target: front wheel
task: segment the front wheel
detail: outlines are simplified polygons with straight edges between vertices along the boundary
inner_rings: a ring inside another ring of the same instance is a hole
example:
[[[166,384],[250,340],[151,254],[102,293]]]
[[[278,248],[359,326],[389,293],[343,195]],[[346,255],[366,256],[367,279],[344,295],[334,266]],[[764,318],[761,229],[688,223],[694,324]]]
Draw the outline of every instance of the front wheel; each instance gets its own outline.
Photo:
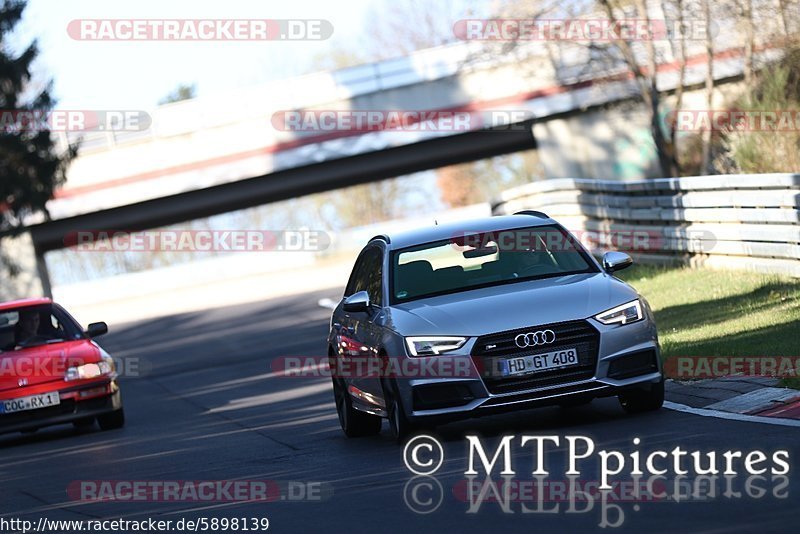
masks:
[[[110,430],[122,428],[125,422],[124,412],[122,408],[117,409],[119,410],[97,416],[97,420],[101,430]]]
[[[397,443],[402,443],[404,439],[417,428],[406,416],[401,402],[398,396],[393,393],[387,396],[389,402],[387,402],[388,410],[388,418],[391,435]]]
[[[658,410],[663,406],[665,393],[663,377],[662,380],[648,389],[639,389],[626,392],[619,395],[619,400],[622,407],[626,412],[632,414]]]
[[[380,433],[382,421],[380,417],[374,415],[361,412],[353,408],[350,396],[347,392],[345,384],[341,380],[333,379],[334,396],[338,418],[342,429],[345,435],[350,438],[374,435]]]

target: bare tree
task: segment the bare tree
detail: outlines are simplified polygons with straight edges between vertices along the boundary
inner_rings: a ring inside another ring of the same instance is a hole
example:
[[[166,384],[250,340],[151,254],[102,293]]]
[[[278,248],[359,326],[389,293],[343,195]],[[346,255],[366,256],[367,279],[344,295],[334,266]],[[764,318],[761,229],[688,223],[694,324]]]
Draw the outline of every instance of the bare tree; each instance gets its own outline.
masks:
[[[480,177],[477,166],[473,164],[463,164],[444,167],[437,170],[437,184],[440,190],[443,200],[448,206],[453,207],[465,206],[476,202],[479,194],[477,183]]]
[[[439,0],[432,2],[428,0],[394,0],[387,3],[373,4],[367,16],[369,23],[364,34],[364,47],[371,60],[375,61],[400,56],[405,56],[417,50],[443,45],[454,41],[453,23],[468,12],[473,1]]]
[[[752,0],[737,0],[738,15],[744,26],[744,36],[745,40],[744,47],[745,54],[744,67],[744,74],[745,84],[750,87],[753,81],[753,55],[755,43],[753,12],[753,4]]]
[[[442,196],[442,200],[451,207],[458,207],[487,201],[497,197],[503,190],[530,182],[543,175],[539,154],[534,148],[526,151],[503,155],[463,164],[448,166],[437,170],[437,180]]]
[[[686,59],[687,55],[686,44],[686,39],[679,35],[677,39],[678,53],[675,52],[675,42],[671,42],[672,53],[673,57],[677,56],[679,68],[678,83],[675,92],[675,99],[674,110],[682,110],[684,89],[686,74]],[[673,3],[666,2],[662,4],[662,10],[665,14],[670,11],[674,11],[674,19],[677,24],[681,32],[686,28],[686,12],[684,0],[674,0]],[[676,164],[679,174],[680,172],[680,165],[677,156],[677,131],[676,123],[677,115],[673,113],[673,119],[669,125],[670,129],[670,140],[674,148]]]
[[[589,58],[584,65],[571,66],[567,77],[597,77],[623,66],[633,78],[639,96],[647,107],[651,134],[655,147],[661,174],[665,176],[677,175],[679,171],[675,151],[674,136],[665,132],[661,119],[662,96],[657,83],[657,68],[659,64],[659,51],[655,47],[653,39],[644,39],[644,50],[634,47],[630,41],[619,38],[609,43],[603,40],[567,41],[550,41],[542,47],[542,52],[550,58],[556,78],[561,82],[564,66],[553,59],[556,48],[563,57],[568,56],[571,48],[582,47],[587,50]],[[511,17],[532,20],[559,18],[571,20],[586,16],[597,16],[599,12],[608,19],[612,27],[619,25],[623,17],[651,21],[649,4],[644,0],[591,0],[568,2],[555,2],[548,0],[508,0],[500,3],[497,9],[498,17]],[[474,60],[485,59],[486,55],[511,54],[522,48],[520,39],[503,42],[499,47],[490,43]],[[685,49],[681,48],[681,70],[685,59]],[[529,76],[536,76],[536,69],[531,69]],[[574,73],[574,67],[579,67],[580,71]],[[528,62],[532,58],[521,58]]]
[[[706,35],[705,43],[706,61],[705,93],[706,97],[706,109],[711,110],[713,106],[714,80],[714,45],[710,30]],[[711,129],[705,129],[702,133],[702,172],[709,172],[711,165]],[[707,27],[710,27],[712,19],[712,12],[710,0],[703,0],[703,11],[704,17]]]
[[[657,85],[658,61],[652,37],[645,40],[646,55],[645,66],[641,64],[629,41],[622,39],[615,39],[614,44],[619,51],[624,62],[636,81],[642,98],[649,111],[650,128],[655,146],[661,172],[663,176],[677,176],[678,172],[674,146],[671,139],[666,136],[660,120],[661,94]],[[612,25],[616,26],[620,22],[617,14],[621,9],[621,0],[615,2],[611,0],[600,0],[601,5]],[[634,0],[633,6],[637,17],[645,20],[649,28],[651,19],[646,2],[642,0]]]

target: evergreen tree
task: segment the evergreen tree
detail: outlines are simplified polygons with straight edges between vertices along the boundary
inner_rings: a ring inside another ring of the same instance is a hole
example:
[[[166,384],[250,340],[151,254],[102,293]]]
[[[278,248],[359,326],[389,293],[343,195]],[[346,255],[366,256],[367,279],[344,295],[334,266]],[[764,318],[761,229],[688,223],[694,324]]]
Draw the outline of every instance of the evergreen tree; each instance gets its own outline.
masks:
[[[34,90],[32,82],[32,66],[38,54],[37,42],[32,42],[22,52],[15,54],[9,44],[9,37],[20,20],[26,5],[25,0],[0,0],[0,113],[5,114],[0,127],[0,236],[19,232],[26,216],[41,212],[47,216],[45,204],[64,181],[66,168],[69,162],[76,155],[76,147],[71,147],[65,152],[59,153],[51,133],[47,128],[19,127],[20,112],[47,113],[53,109],[55,102],[51,95],[52,82],[45,83],[43,90]],[[10,275],[14,272],[13,259],[3,254],[0,241],[0,260]]]

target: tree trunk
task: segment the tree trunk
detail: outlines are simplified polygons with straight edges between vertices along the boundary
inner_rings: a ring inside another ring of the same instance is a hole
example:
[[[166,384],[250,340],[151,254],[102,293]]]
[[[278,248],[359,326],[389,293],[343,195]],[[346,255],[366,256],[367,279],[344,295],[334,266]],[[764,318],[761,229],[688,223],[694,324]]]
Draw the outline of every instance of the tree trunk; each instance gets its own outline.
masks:
[[[706,102],[706,112],[711,113],[713,104],[714,78],[713,66],[714,62],[713,57],[714,51],[712,38],[710,32],[706,32],[706,41],[707,69],[705,82]],[[702,132],[702,172],[709,173],[711,165],[711,130],[710,128]],[[711,9],[710,0],[704,0],[703,8],[707,27],[710,27],[711,21]]]
[[[754,43],[753,10],[752,0],[742,0],[743,4],[743,18],[745,26],[745,52],[744,73],[745,83],[748,88],[751,86],[753,79],[753,61]]]
[[[675,113],[670,124],[670,140],[673,148],[674,162],[677,176],[681,175],[681,170],[677,155],[677,114],[681,111],[683,99],[686,67],[686,38],[682,35],[677,36],[679,48],[679,74],[678,85],[675,92]],[[676,0],[677,16],[677,21],[680,29],[683,33],[685,18],[683,0]],[[673,56],[675,55],[674,48],[674,43],[670,43],[673,48]]]
[[[672,176],[677,174],[674,155],[670,141],[665,135],[661,126],[659,113],[660,101],[657,84],[657,60],[652,39],[647,40],[648,67],[646,73],[639,65],[629,43],[624,40],[619,40],[615,42],[621,53],[624,60],[639,86],[642,98],[649,109],[651,134],[655,145],[661,176]],[[617,21],[610,0],[600,0],[609,20],[614,25]],[[639,15],[649,23],[649,16],[644,0],[634,0]]]
[[[665,135],[662,127],[660,113],[660,95],[657,83],[658,74],[657,70],[658,64],[653,39],[647,39],[646,43],[648,67],[650,102],[650,126],[656,150],[662,176],[668,177],[677,175],[673,146],[670,138]],[[651,20],[645,0],[635,0],[635,4],[640,17],[644,18],[649,28]]]
[[[782,29],[783,29],[784,38],[789,39],[789,30],[787,21],[786,16],[786,0],[778,0],[778,5],[781,22]]]

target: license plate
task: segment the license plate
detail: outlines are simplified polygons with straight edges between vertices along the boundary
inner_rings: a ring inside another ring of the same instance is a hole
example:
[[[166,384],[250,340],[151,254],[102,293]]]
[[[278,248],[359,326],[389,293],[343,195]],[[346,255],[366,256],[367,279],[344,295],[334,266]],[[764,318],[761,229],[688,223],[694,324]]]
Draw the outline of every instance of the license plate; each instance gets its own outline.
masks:
[[[60,400],[58,392],[52,392],[50,393],[0,401],[0,413],[11,413],[49,407],[60,404]]]
[[[533,373],[551,369],[567,367],[577,365],[579,362],[576,348],[568,348],[546,353],[499,360],[499,371],[501,376],[510,376]]]

